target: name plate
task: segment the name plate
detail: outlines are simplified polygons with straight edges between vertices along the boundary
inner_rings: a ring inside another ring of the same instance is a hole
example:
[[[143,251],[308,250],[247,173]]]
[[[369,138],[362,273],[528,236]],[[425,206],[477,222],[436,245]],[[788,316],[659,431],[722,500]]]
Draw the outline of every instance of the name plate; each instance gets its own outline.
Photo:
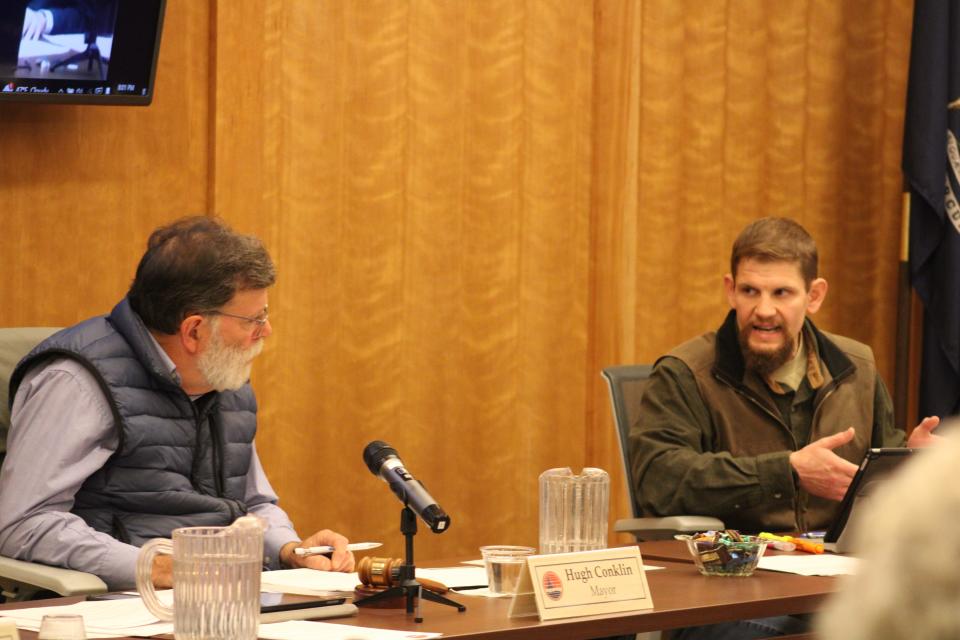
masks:
[[[12,620],[0,620],[0,640],[19,640],[19,634],[15,622]]]
[[[509,617],[539,616],[542,621],[587,615],[606,614],[649,609],[654,607],[649,590],[639,548],[635,546],[583,552],[529,556],[509,611]]]

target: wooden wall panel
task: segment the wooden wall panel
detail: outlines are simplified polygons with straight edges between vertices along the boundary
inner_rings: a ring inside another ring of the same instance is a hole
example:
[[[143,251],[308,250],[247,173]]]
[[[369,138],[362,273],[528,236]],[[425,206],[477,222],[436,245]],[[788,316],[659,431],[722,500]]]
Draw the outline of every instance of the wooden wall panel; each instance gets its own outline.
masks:
[[[597,368],[616,363],[649,362],[684,339],[718,326],[727,310],[720,277],[728,270],[729,250],[736,233],[750,220],[765,215],[786,215],[801,221],[819,242],[822,273],[832,285],[829,297],[815,320],[821,326],[873,345],[883,376],[892,383],[899,222],[898,167],[911,14],[907,0],[838,3],[812,0],[793,3],[674,2],[604,3],[598,22],[598,61],[610,55],[618,64],[596,65],[597,122],[611,121],[614,129],[597,132],[594,209],[599,231],[594,249],[599,274],[612,274],[613,285],[595,282],[597,327],[593,353]],[[616,452],[604,442],[611,418],[602,412],[593,412],[591,433],[597,451]],[[618,477],[614,510],[624,514],[629,509]],[[605,317],[626,335],[611,339],[601,325]],[[615,232],[635,230],[635,244],[620,243]],[[625,309],[621,292],[633,285],[636,301]],[[631,55],[638,70],[628,76],[622,55]],[[636,133],[622,113],[640,112]],[[637,138],[635,147],[614,138],[613,133]],[[595,399],[606,391],[595,382]],[[612,197],[636,192],[635,199]]]
[[[420,537],[418,548],[423,555],[475,553],[478,545],[497,539],[535,544],[537,533],[537,475],[549,466],[584,464],[589,257],[593,7],[582,3],[468,3],[387,1],[366,3],[259,2],[217,11],[215,210],[240,228],[254,230],[266,239],[277,260],[281,277],[270,299],[276,333],[254,377],[264,414],[258,445],[274,484],[302,533],[327,525],[356,537],[384,539],[389,553],[400,554],[397,501],[361,464],[362,447],[375,438],[392,443],[454,518],[451,534]],[[229,81],[244,71],[258,78],[269,70],[280,78],[270,92]],[[241,25],[264,25],[249,34]]]
[[[0,294],[0,326],[37,325],[66,325],[108,310],[125,294],[150,231],[163,221],[206,210],[207,176],[207,48],[208,6],[204,3],[173,0],[168,3],[154,104],[148,108],[50,105],[24,105],[0,103]]]
[[[392,443],[454,518],[450,534],[419,536],[420,557],[473,553],[484,542],[537,542],[537,475],[549,466],[598,466],[611,471],[614,490],[611,518],[628,511],[601,366],[650,361],[685,338],[717,325],[726,309],[720,286],[733,236],[747,221],[764,214],[793,215],[816,235],[832,290],[820,324],[873,344],[887,380],[892,371],[900,143],[911,12],[909,0],[771,3],[614,0],[590,3],[547,0],[195,1],[169,0],[155,104],[147,109],[0,105],[0,270],[3,274],[0,325],[66,324],[108,309],[126,289],[150,229],[186,213],[212,212],[266,241],[280,275],[270,299],[275,332],[253,374],[263,416],[257,444],[274,485],[302,533],[324,526],[387,543],[386,553],[400,554],[396,502],[360,462],[364,444],[378,438]]]

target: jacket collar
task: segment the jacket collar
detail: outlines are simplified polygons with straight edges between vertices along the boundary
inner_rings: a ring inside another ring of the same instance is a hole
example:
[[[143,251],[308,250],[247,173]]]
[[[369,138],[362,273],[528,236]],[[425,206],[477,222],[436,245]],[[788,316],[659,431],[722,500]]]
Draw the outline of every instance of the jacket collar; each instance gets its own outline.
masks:
[[[171,370],[160,351],[161,347],[151,335],[142,320],[129,304],[129,299],[125,297],[116,305],[108,316],[108,320],[124,338],[133,350],[141,364],[154,375],[176,386],[180,386],[179,377],[175,370]]]
[[[744,382],[745,372],[745,363],[739,343],[735,311],[731,309],[723,323],[716,333],[716,359],[714,365],[714,372],[726,379],[740,383]],[[805,329],[813,335],[820,360],[830,374],[827,378],[840,379],[854,370],[854,364],[839,347],[824,334],[817,329],[810,319],[805,318]]]

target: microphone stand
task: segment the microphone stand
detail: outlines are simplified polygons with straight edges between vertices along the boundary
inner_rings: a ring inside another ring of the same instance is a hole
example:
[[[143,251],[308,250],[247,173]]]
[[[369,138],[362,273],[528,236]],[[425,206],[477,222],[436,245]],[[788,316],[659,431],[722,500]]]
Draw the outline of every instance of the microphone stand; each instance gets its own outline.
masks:
[[[358,606],[363,606],[393,597],[402,596],[406,598],[406,613],[414,613],[414,601],[418,595],[423,599],[449,606],[455,607],[460,612],[464,612],[467,608],[463,605],[427,589],[423,589],[415,577],[413,537],[417,531],[416,515],[406,504],[401,512],[401,531],[405,537],[405,563],[399,567],[399,584],[380,592],[362,599],[353,602]],[[418,612],[414,620],[418,623],[424,621]]]

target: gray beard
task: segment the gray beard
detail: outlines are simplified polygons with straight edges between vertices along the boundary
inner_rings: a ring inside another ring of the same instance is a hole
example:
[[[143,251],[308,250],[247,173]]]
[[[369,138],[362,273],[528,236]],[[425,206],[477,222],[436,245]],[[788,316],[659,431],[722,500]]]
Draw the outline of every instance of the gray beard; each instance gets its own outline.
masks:
[[[792,336],[787,336],[781,347],[773,351],[756,352],[751,349],[749,343],[748,335],[750,331],[750,327],[745,327],[739,331],[738,338],[746,369],[755,373],[765,379],[791,359],[796,349],[796,339]]]
[[[235,390],[241,388],[249,379],[252,366],[252,360],[262,351],[263,341],[258,341],[248,349],[238,346],[227,345],[220,331],[218,319],[215,318],[210,343],[207,348],[199,357],[197,365],[201,374],[210,386],[217,391]]]

